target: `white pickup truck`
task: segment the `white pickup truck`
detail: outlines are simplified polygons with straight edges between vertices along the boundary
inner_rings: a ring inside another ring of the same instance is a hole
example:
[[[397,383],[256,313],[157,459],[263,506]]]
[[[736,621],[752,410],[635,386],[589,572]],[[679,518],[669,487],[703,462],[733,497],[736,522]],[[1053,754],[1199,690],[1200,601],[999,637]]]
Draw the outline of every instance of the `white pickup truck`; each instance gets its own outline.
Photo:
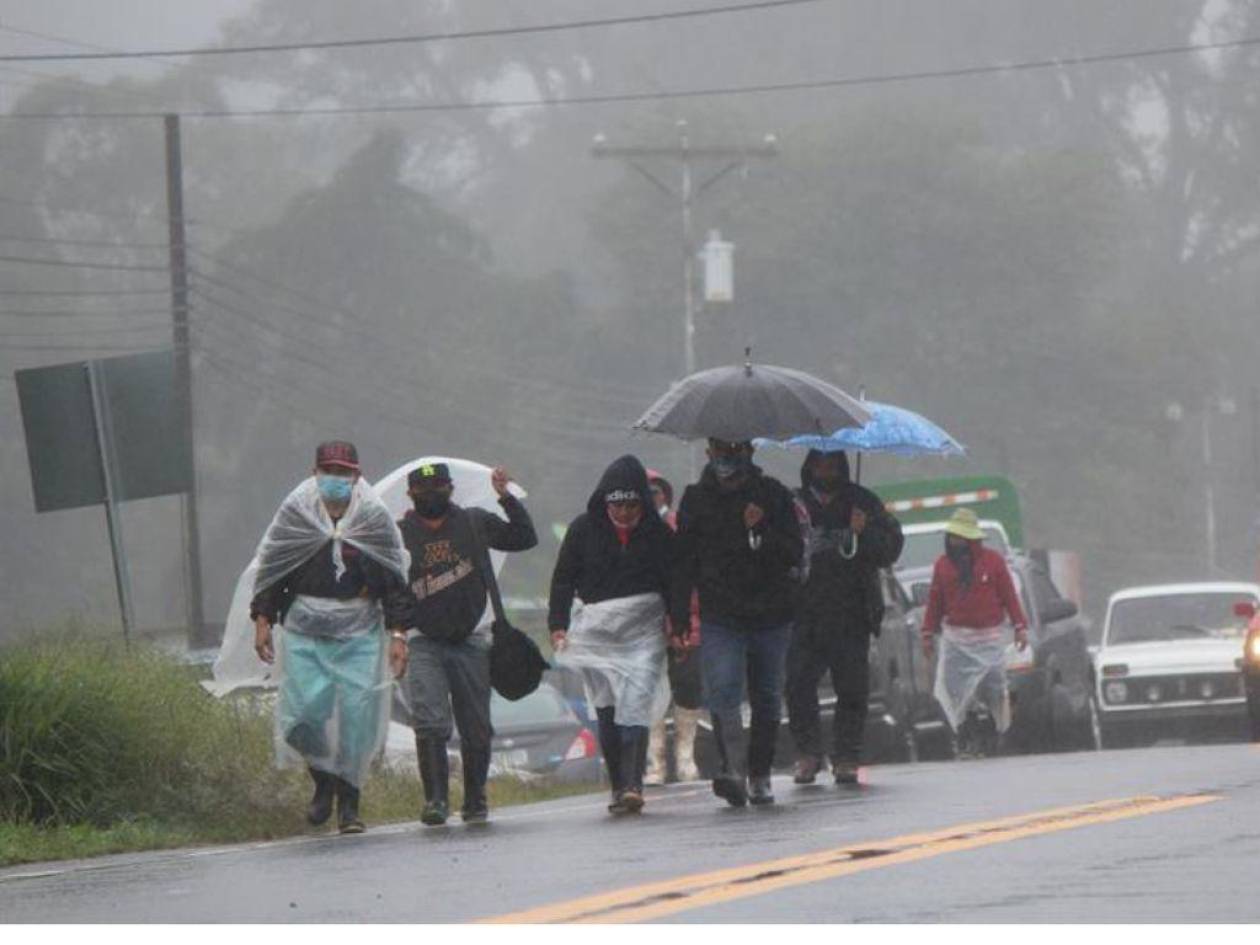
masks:
[[[1239,662],[1250,612],[1260,604],[1260,584],[1237,582],[1204,582],[1127,588],[1110,596],[1100,645],[1094,657],[1095,696],[1104,747],[1114,747],[1211,731],[1243,737],[1246,730],[1246,704]]]

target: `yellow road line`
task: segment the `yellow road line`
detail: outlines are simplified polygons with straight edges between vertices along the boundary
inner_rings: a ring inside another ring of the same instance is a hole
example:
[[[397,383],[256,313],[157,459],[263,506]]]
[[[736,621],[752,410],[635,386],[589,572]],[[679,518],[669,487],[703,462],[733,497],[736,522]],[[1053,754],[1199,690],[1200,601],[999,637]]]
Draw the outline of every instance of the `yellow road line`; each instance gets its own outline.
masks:
[[[903,864],[942,855],[1081,827],[1188,808],[1223,799],[1218,795],[1185,795],[1172,797],[1142,796],[1046,810],[837,848],[709,872],[688,875],[530,909],[483,920],[492,923],[620,923],[648,921],[681,912],[874,869]]]

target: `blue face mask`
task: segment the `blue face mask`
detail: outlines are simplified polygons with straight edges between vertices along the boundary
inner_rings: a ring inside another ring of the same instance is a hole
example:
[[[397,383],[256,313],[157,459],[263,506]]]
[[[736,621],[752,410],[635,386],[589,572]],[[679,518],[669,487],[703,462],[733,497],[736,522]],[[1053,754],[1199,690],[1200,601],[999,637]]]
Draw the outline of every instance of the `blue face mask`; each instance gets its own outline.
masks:
[[[316,475],[317,485],[321,498],[327,502],[336,502],[341,503],[348,502],[351,496],[354,481],[352,478],[321,473]]]
[[[718,479],[723,480],[731,479],[744,471],[747,465],[745,457],[741,456],[721,456],[710,459],[710,465]]]

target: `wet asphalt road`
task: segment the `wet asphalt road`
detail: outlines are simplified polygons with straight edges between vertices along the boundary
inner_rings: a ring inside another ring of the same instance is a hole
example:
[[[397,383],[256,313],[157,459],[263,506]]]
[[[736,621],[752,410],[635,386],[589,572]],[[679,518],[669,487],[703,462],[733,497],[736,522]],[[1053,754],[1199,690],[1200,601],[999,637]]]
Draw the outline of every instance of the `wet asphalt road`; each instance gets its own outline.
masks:
[[[1238,743],[867,768],[862,788],[794,787],[787,778],[775,779],[779,803],[773,808],[730,810],[710,795],[706,784],[678,785],[650,792],[647,810],[638,820],[610,820],[603,796],[574,798],[500,811],[488,828],[423,828],[416,824],[379,827],[360,837],[314,836],[266,844],[123,856],[0,870],[0,922],[460,922],[499,917],[557,903],[562,906],[523,917],[558,922],[579,916],[676,922],[1260,922],[1260,748]],[[678,877],[840,848],[838,876],[817,868],[753,869],[746,876],[677,881]],[[1167,805],[1122,807],[1121,820],[1099,807],[994,827],[996,819],[1150,795]],[[562,904],[659,880],[665,884],[626,897],[648,913]],[[944,838],[905,837],[944,829]]]

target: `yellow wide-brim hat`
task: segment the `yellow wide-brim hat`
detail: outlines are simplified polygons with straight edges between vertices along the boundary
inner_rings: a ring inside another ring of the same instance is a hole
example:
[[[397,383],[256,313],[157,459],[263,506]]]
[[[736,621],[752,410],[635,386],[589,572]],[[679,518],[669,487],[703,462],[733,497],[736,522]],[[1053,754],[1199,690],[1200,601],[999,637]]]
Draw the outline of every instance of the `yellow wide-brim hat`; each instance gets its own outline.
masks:
[[[944,528],[947,533],[969,540],[979,540],[983,538],[983,532],[978,523],[976,513],[971,508],[960,508],[955,511]]]

